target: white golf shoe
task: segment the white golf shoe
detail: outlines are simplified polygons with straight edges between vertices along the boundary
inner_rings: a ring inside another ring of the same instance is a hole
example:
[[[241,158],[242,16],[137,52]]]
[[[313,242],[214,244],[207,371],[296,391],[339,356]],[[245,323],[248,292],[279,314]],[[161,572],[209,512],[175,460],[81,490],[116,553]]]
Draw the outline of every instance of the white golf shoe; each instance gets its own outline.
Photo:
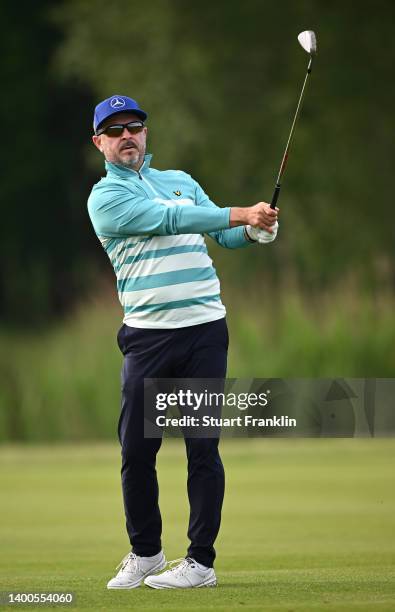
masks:
[[[171,589],[180,588],[207,587],[216,586],[216,576],[213,568],[208,568],[202,569],[201,565],[196,563],[192,558],[187,557],[170,562],[169,566],[177,564],[160,574],[154,576],[150,575],[143,582],[148,586],[157,589]]]
[[[130,589],[139,587],[147,576],[163,569],[166,565],[166,560],[162,550],[161,552],[154,556],[150,557],[140,557],[131,552],[126,555],[116,569],[121,568],[117,575],[108,582],[107,587],[109,589]]]

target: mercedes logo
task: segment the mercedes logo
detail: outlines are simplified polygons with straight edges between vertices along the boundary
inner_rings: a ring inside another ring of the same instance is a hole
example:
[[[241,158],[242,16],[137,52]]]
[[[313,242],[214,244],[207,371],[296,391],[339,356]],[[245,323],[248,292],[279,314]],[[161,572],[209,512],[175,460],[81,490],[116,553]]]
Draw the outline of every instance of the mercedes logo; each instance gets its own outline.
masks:
[[[115,97],[110,100],[110,106],[113,108],[121,108],[125,106],[125,101],[124,99],[117,97]]]

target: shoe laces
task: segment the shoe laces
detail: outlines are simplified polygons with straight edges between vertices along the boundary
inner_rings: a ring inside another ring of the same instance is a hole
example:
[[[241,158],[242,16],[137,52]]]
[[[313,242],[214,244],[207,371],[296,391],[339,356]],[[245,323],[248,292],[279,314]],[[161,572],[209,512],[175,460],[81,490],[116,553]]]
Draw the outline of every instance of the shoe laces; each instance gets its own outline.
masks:
[[[173,572],[177,576],[181,576],[185,574],[189,568],[194,566],[194,562],[191,558],[187,557],[188,558],[179,558],[169,562],[168,567],[169,565],[169,571]]]
[[[138,559],[137,555],[132,552],[131,552],[126,555],[118,565],[115,569],[121,568],[119,572],[128,571],[132,573],[136,573],[138,569]]]

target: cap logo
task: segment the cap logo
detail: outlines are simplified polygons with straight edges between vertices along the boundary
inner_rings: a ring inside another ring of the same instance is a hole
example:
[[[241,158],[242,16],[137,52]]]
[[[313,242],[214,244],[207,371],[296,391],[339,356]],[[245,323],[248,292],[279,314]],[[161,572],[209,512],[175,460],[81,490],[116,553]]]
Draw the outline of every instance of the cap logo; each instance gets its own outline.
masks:
[[[115,97],[110,100],[110,104],[111,108],[115,108],[115,109],[119,108],[123,108],[125,105],[126,104],[124,99],[117,97]]]

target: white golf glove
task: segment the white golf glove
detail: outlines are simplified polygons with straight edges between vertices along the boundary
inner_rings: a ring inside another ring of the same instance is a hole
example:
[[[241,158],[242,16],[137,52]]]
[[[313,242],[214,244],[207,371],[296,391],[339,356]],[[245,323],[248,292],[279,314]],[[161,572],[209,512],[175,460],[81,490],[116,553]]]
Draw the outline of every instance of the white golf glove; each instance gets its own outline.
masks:
[[[264,230],[248,225],[245,228],[246,232],[248,236],[251,240],[259,242],[260,244],[264,244],[269,243],[275,240],[277,233],[279,225],[277,221],[272,227],[273,233],[270,233]]]

